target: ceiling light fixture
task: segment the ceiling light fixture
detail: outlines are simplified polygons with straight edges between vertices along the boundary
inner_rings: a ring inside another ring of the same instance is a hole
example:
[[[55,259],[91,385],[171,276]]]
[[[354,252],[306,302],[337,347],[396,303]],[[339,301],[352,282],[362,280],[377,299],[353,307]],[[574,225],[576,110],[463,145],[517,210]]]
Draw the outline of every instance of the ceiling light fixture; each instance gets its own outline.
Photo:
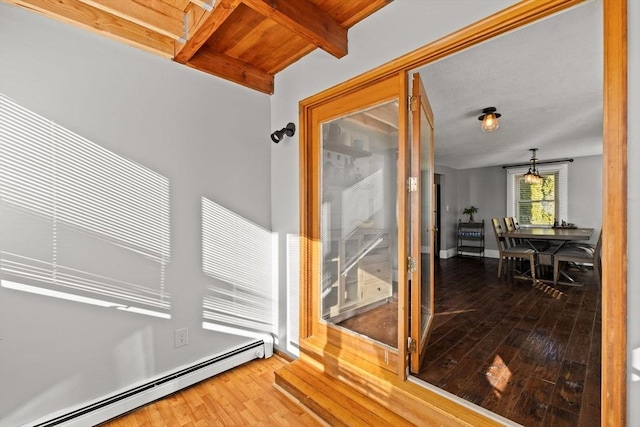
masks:
[[[496,112],[497,111],[495,107],[489,107],[482,110],[482,115],[478,117],[478,120],[482,121],[481,127],[483,131],[489,132],[494,131],[499,128],[499,123],[498,118],[501,117],[501,114]]]
[[[541,184],[543,179],[536,167],[536,163],[537,159],[536,156],[537,148],[529,149],[532,153],[531,161],[531,165],[529,168],[528,172],[524,175],[524,179],[527,184]]]

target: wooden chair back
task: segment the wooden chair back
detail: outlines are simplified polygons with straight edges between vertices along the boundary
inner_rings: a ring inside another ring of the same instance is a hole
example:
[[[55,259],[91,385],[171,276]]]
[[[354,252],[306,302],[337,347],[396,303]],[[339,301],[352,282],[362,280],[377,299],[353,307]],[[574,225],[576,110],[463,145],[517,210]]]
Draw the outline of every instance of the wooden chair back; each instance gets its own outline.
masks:
[[[503,251],[509,247],[508,241],[504,235],[504,233],[501,222],[500,218],[492,218],[492,224],[497,243],[498,249],[501,255]]]
[[[510,247],[507,239],[504,235],[502,224],[500,218],[492,218],[491,222],[496,239],[499,252],[498,277],[500,277],[502,272],[503,260],[507,260],[513,258],[521,259],[529,261],[529,270],[531,275],[532,283],[536,285],[535,258],[535,252],[533,249],[525,247]]]
[[[516,229],[520,229],[521,228],[519,224],[518,219],[515,217],[511,217],[513,221],[514,225]]]
[[[504,220],[506,230],[509,232],[515,231],[516,229],[515,223],[513,217],[505,217]],[[513,238],[507,238],[506,240],[509,246],[510,247],[514,247],[520,242]]]
[[[517,230],[516,229],[514,221],[512,217],[505,217],[504,220],[506,229],[508,232],[513,231]]]

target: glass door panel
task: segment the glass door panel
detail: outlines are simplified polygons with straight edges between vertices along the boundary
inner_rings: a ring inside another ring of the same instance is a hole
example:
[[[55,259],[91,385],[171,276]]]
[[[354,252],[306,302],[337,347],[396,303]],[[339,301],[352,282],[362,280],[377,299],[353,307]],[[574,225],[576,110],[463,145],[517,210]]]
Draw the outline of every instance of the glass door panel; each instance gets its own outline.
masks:
[[[434,308],[433,289],[434,276],[433,272],[434,258],[434,166],[433,145],[434,125],[433,114],[419,74],[415,73],[412,80],[411,124],[412,128],[411,149],[411,177],[416,180],[416,188],[411,191],[410,203],[411,217],[410,230],[411,256],[414,261],[411,276],[410,304],[411,308],[410,341],[410,372],[419,373],[421,362],[425,355]],[[422,254],[423,248],[426,249],[426,254]]]
[[[397,293],[397,283],[392,279],[398,267],[397,244],[398,222],[397,216],[398,104],[396,99],[321,123],[321,188],[320,231],[322,250],[321,282],[320,291],[321,318],[328,322],[348,329],[395,348],[397,344],[397,301],[393,300]]]

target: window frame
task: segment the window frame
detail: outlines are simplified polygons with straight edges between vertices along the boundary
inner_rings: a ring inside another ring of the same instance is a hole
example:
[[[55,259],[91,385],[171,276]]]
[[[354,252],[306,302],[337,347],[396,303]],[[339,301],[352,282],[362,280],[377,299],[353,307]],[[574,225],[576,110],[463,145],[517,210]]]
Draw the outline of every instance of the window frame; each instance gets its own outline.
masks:
[[[556,190],[556,201],[558,205],[556,209],[558,222],[569,217],[568,212],[568,163],[562,163],[558,164],[554,164],[538,166],[537,169],[540,174],[557,174]],[[527,173],[529,166],[507,168],[507,217],[517,217],[517,212],[516,205],[518,201],[517,192],[518,184],[518,177]],[[544,225],[519,224],[523,227],[549,227]]]

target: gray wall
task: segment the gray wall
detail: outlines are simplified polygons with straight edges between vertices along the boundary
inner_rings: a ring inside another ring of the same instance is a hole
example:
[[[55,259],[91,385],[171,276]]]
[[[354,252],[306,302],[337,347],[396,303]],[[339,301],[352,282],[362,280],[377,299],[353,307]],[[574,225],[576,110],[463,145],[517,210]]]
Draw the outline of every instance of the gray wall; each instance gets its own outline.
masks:
[[[599,232],[602,226],[602,176],[603,160],[602,156],[589,156],[583,157],[575,158],[573,163],[569,163],[568,176],[569,197],[568,202],[568,213],[569,217],[567,221],[575,224],[581,227],[587,227],[594,228],[594,233],[591,240],[594,245],[597,241]]]
[[[266,229],[271,227],[269,97],[175,63],[5,3],[0,3],[0,91],[20,104],[115,153],[132,160],[168,178],[170,185],[171,259],[166,271],[166,290],[172,294],[171,320],[162,319],[5,289],[0,290],[0,425],[13,426],[104,395],[248,341],[244,338],[202,330],[202,302],[205,286],[217,282],[203,275],[201,267],[200,197],[204,196]],[[189,346],[174,349],[174,329],[189,327]],[[76,251],[91,251],[91,247],[78,247]]]
[[[490,219],[496,217],[504,217],[506,213],[506,175],[504,170],[499,167],[478,168],[462,170],[458,170],[458,190],[457,194],[458,218],[464,221],[469,217],[461,212],[465,209],[464,208],[472,205],[478,208],[478,213],[474,215],[476,221],[485,220],[485,246],[486,250],[497,250],[497,244],[491,226]]]

